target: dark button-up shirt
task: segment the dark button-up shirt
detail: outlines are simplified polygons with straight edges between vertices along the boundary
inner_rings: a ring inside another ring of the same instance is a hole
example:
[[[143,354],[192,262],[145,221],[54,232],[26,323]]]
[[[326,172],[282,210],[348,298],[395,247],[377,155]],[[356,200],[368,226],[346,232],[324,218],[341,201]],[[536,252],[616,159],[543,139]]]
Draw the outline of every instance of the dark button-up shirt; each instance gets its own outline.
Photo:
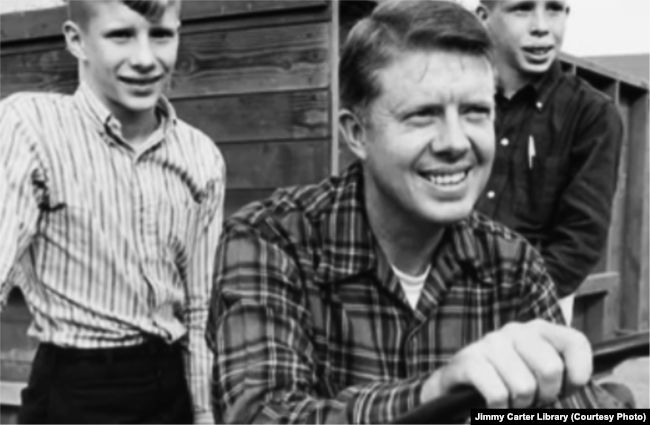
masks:
[[[560,296],[565,296],[575,291],[597,263],[605,247],[617,177],[618,161],[623,131],[622,120],[614,102],[577,77],[562,72],[558,62],[539,80],[521,89],[509,100],[497,93],[497,150],[491,177],[476,209],[522,234],[534,245],[539,248]]]
[[[418,406],[422,385],[436,369],[444,365],[459,350],[509,322],[540,318],[562,323],[555,290],[538,253],[518,235],[476,213],[446,230],[417,305],[413,310],[387,260],[380,249],[367,222],[363,198],[361,166],[353,165],[346,173],[317,185],[279,191],[271,199],[253,204],[227,220],[219,247],[207,335],[208,343],[214,353],[213,404],[217,421],[233,422],[358,423],[386,423]],[[595,406],[595,395],[591,388],[564,402],[569,406]]]

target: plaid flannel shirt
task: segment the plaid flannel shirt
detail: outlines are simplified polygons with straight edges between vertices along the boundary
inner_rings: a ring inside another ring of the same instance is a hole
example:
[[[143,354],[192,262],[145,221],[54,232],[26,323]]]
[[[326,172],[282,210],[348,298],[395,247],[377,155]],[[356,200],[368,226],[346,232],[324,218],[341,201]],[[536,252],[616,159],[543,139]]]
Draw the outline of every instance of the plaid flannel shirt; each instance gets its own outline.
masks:
[[[249,205],[225,223],[218,254],[207,334],[208,343],[215,355],[213,375],[213,407],[217,421],[229,422],[354,423],[386,423],[418,406],[421,388],[429,376],[462,348],[511,321],[527,321],[537,318],[562,323],[555,290],[538,253],[520,236],[476,213],[446,230],[416,309],[411,308],[397,279],[372,234],[364,211],[362,167],[356,163],[339,177],[333,177],[318,185],[279,190],[270,199]],[[576,396],[558,403],[566,407],[596,407],[595,387],[589,387]]]

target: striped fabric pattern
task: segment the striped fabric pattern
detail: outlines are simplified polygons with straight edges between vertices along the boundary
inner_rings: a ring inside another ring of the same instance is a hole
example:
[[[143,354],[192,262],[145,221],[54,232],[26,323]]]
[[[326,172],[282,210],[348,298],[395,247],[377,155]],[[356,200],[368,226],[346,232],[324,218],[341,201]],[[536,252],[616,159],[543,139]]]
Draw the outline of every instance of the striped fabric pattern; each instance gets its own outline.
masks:
[[[34,318],[29,334],[44,342],[80,348],[105,348],[139,344],[148,336],[158,336],[170,342],[181,339],[188,342],[187,371],[197,413],[209,412],[209,375],[211,360],[204,338],[210,285],[217,242],[221,231],[226,166],[217,147],[206,135],[177,119],[170,103],[163,98],[158,107],[161,124],[146,142],[134,149],[121,138],[120,124],[83,83],[74,95],[24,93],[11,96],[0,103],[0,204],[0,279],[4,303],[11,283],[21,287]]]
[[[422,385],[434,370],[444,365],[458,350],[512,321],[527,321],[537,318],[562,323],[555,290],[538,253],[519,236],[477,213],[447,229],[415,310],[409,304],[396,276],[372,235],[364,210],[361,168],[357,163],[341,176],[332,178],[319,185],[279,191],[269,199],[252,205],[227,219],[218,252],[207,338],[216,358],[213,379],[213,402],[218,421],[234,423],[388,423],[418,405]],[[561,406],[587,406],[597,403],[592,387],[574,397],[563,400]]]

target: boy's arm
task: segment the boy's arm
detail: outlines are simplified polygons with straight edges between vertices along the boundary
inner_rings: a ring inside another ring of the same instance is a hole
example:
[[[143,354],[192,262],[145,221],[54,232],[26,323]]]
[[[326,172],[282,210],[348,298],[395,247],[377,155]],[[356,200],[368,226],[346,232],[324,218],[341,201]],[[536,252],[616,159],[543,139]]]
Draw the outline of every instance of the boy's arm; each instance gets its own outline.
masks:
[[[613,102],[603,102],[588,105],[580,116],[578,126],[577,139],[573,141],[569,168],[570,176],[568,185],[559,198],[549,229],[550,234],[541,247],[541,253],[545,260],[550,275],[557,286],[559,296],[563,297],[574,293],[598,262],[605,246],[611,218],[611,209],[617,181],[619,159],[623,133],[623,127],[620,115]]]
[[[32,179],[38,175],[38,163],[34,154],[35,137],[10,102],[11,98],[0,103],[0,236],[1,240],[0,247],[0,310],[5,304],[13,283],[8,279],[18,259],[29,245],[32,237],[35,233],[39,212],[37,200],[38,192],[33,186]]]
[[[219,152],[215,150],[215,159],[211,165],[217,172],[217,177],[209,183],[198,219],[195,248],[188,256],[189,263],[186,292],[187,296],[187,302],[184,318],[184,322],[188,330],[188,348],[185,358],[186,375],[193,402],[195,423],[215,423],[210,402],[210,372],[212,368],[212,358],[205,339],[205,329],[207,321],[209,298],[217,245],[222,228],[224,203],[225,181],[225,165]]]

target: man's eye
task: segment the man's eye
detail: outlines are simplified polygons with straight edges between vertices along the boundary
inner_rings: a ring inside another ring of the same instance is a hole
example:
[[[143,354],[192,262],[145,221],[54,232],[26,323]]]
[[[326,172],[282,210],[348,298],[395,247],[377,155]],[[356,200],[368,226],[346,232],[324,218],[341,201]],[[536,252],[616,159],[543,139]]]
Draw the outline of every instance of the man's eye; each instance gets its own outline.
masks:
[[[472,106],[465,109],[465,115],[472,119],[482,119],[489,118],[492,112],[489,107],[476,106]]]
[[[122,30],[120,31],[114,31],[110,32],[107,36],[112,39],[119,40],[125,40],[131,37],[131,32]]]

